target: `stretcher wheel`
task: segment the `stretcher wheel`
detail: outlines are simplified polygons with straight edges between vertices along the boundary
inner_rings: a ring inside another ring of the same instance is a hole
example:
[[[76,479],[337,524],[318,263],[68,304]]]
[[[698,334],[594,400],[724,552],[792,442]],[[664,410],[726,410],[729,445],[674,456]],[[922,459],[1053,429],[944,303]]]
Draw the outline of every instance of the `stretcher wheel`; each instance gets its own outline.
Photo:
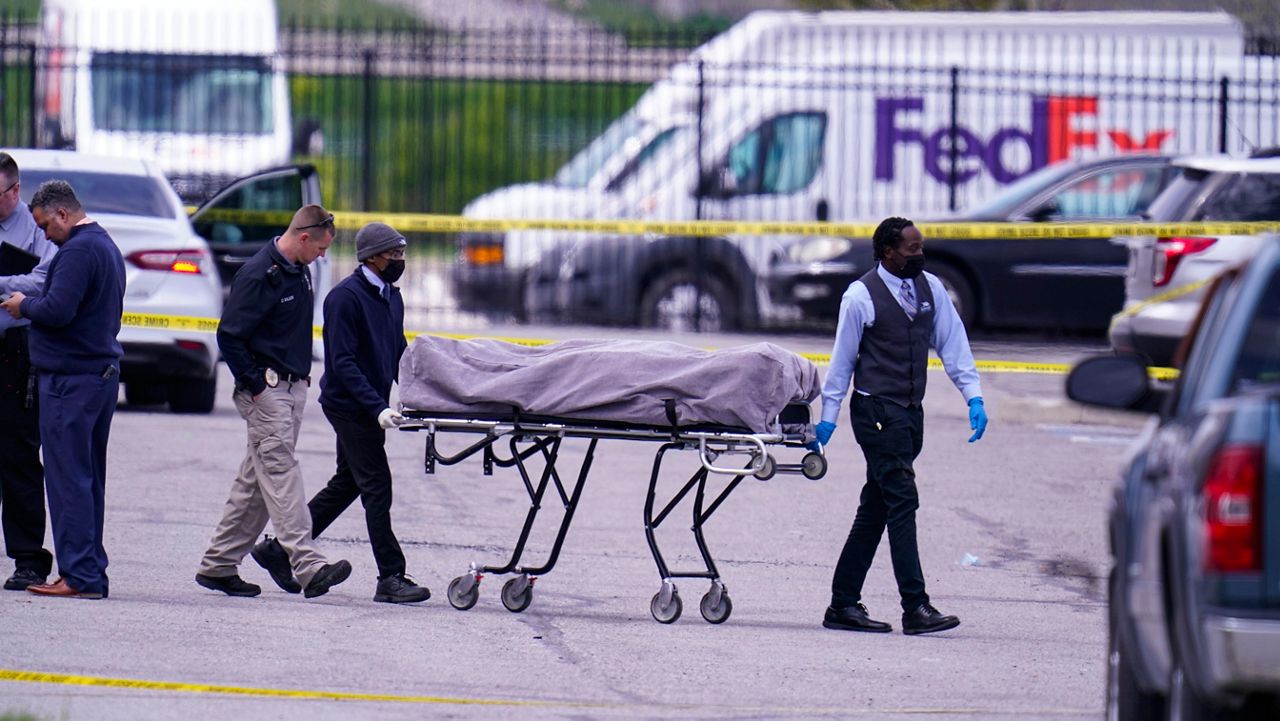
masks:
[[[823,477],[827,470],[828,466],[826,458],[822,454],[810,451],[802,459],[802,473],[808,479],[813,480],[817,480]]]
[[[469,610],[477,603],[479,592],[479,583],[465,576],[460,576],[451,581],[447,590],[447,596],[451,605],[458,610]],[[469,579],[472,582],[470,588],[465,592],[461,590]]]
[[[669,604],[664,607],[661,601],[662,591],[655,594],[651,602],[651,613],[656,620],[661,623],[668,624],[674,623],[680,616],[682,612],[682,602],[679,596],[678,591],[673,588],[671,599]]]
[[[771,479],[776,473],[777,467],[772,455],[765,454],[764,459],[764,463],[760,470],[753,474],[756,479],[763,481]]]
[[[527,609],[532,600],[533,588],[527,579],[517,576],[510,579],[504,584],[501,593],[501,599],[504,606],[513,613],[518,613]],[[523,585],[523,590],[519,592],[515,591],[518,584]]]
[[[703,617],[708,623],[719,624],[727,620],[732,612],[732,602],[727,592],[722,590],[720,594],[719,603],[714,605],[712,603],[713,595],[712,591],[708,591],[701,599],[700,610]]]

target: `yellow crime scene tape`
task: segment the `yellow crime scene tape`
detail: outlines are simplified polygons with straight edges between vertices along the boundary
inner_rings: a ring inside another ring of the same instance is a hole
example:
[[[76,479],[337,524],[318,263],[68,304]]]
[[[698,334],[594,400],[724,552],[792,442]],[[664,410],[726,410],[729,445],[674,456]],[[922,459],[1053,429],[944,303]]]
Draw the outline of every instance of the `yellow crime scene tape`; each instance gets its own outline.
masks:
[[[720,220],[704,221],[579,220],[575,219],[476,219],[453,215],[341,211],[334,213],[336,227],[353,231],[373,221],[387,223],[401,232],[499,232],[517,230],[537,230],[627,235],[717,236],[730,235],[790,235],[871,237],[877,224],[834,222],[757,222]],[[1131,235],[1181,236],[1188,235],[1250,235],[1265,232],[1280,232],[1280,222],[1220,222],[1164,223],[1146,222],[1100,223],[923,222],[916,224],[928,239],[989,239],[1106,238]],[[287,212],[214,209],[201,216],[203,220],[287,227],[293,214]]]
[[[217,329],[218,319],[133,313],[125,313],[122,319],[122,325],[130,327],[214,333]],[[975,362],[981,372],[1065,375],[1070,371],[1070,365],[1016,361],[980,360]],[[406,338],[411,343],[418,335],[428,335],[462,340],[481,339],[497,340],[524,346],[534,347],[552,344],[555,340],[520,337],[488,336],[442,332],[406,331]],[[1152,377],[1162,380],[1170,380],[1177,377],[1177,370],[1170,368],[1153,368],[1149,370]],[[796,353],[816,364],[825,365],[830,364],[830,354]],[[322,326],[313,326],[313,339],[322,339]],[[943,367],[938,359],[931,358],[928,365],[932,369],[939,369]]]

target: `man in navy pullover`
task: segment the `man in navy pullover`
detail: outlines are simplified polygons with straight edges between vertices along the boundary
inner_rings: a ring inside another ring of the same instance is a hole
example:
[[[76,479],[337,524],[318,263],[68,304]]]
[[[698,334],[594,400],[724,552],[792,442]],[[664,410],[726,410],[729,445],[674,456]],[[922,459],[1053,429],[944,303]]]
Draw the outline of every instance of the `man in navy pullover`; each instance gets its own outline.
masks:
[[[396,603],[427,601],[431,592],[405,576],[406,560],[391,526],[392,478],[385,450],[386,432],[404,420],[389,404],[391,386],[398,378],[399,361],[407,346],[404,331],[404,307],[399,288],[392,284],[404,273],[406,241],[402,235],[386,224],[376,222],[365,225],[356,235],[356,251],[360,266],[329,293],[324,303],[325,372],[321,380],[320,404],[337,437],[336,472],[327,485],[308,503],[315,539],[359,497],[365,508],[366,523],[379,574],[374,601]],[[289,580],[287,558],[275,539],[268,539],[255,546],[252,556],[278,580]]]
[[[27,591],[42,596],[102,598],[108,594],[107,555],[103,546],[106,456],[110,427],[118,398],[120,349],[118,339],[126,277],[122,255],[106,231],[87,216],[70,185],[56,179],[42,184],[29,203],[36,223],[59,249],[49,266],[42,296],[29,297],[18,291],[1,304],[11,316],[31,319],[30,360],[38,370],[40,433],[44,449],[46,486],[59,578],[52,583],[29,585]]]

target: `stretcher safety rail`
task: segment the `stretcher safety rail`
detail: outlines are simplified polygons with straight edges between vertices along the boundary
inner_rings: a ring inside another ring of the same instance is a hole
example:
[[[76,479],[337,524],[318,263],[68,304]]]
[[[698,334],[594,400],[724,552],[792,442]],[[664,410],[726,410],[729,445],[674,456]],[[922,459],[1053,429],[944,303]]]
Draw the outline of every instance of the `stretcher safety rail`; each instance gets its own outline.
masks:
[[[558,418],[485,415],[440,414],[405,408],[401,431],[426,432],[424,471],[432,475],[438,465],[454,465],[480,453],[485,475],[492,475],[494,467],[516,468],[531,503],[509,559],[502,565],[470,564],[467,572],[450,582],[447,595],[452,606],[463,611],[477,604],[480,583],[486,574],[516,574],[505,583],[500,594],[503,605],[512,612],[522,612],[531,604],[536,579],[550,572],[557,561],[601,440],[660,442],[651,470],[644,512],[646,538],[662,584],[649,605],[652,616],[661,623],[672,623],[680,617],[683,607],[674,578],[698,578],[710,580],[710,588],[699,603],[702,616],[710,623],[723,623],[732,612],[732,603],[705,542],[703,526],[745,477],[766,481],[778,474],[797,474],[814,481],[824,476],[828,465],[822,448],[809,449],[812,437],[808,405],[798,403],[788,406],[768,433],[756,433],[746,429],[714,426],[679,427],[648,426]],[[691,529],[703,563],[702,570],[670,569],[656,543],[655,531],[691,492],[693,496]],[[553,487],[564,509],[561,522],[546,562],[536,566],[521,564],[525,548],[547,491]],[[657,511],[657,487],[663,461],[669,451],[696,451],[700,464],[664,506]],[[586,452],[573,484],[566,483],[557,467],[562,442],[569,439],[588,440]],[[437,444],[437,436],[455,433],[481,436],[454,453],[444,453]],[[805,452],[799,463],[780,463],[774,455],[780,449]],[[728,478],[717,494],[708,490],[708,478],[713,474]],[[541,459],[542,471],[530,473],[530,459]],[[506,452],[498,450],[505,440]],[[743,462],[732,466],[730,459]]]

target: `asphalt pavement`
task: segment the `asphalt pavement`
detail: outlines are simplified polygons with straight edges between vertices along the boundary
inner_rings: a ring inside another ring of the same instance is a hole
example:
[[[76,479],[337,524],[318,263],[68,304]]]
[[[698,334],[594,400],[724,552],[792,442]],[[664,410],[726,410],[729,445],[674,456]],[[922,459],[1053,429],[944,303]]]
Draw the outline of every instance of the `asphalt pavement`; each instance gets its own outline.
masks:
[[[422,434],[392,433],[388,447],[396,483],[394,521],[413,576],[435,594],[425,605],[402,607],[372,602],[376,572],[358,504],[336,523],[318,545],[331,558],[348,558],[356,568],[350,580],[316,600],[287,595],[247,558],[242,575],[265,589],[258,599],[231,598],[199,588],[192,579],[242,455],[245,427],[231,405],[224,367],[218,408],[209,416],[174,416],[161,409],[121,408],[116,415],[108,461],[106,546],[111,558],[112,597],[104,602],[40,598],[0,591],[0,718],[78,719],[265,718],[366,719],[421,718],[737,718],[926,716],[943,719],[1100,718],[1106,646],[1104,509],[1127,448],[1143,418],[1083,411],[1063,399],[1058,375],[990,374],[983,379],[992,424],[983,440],[970,445],[964,402],[942,373],[931,373],[924,452],[918,462],[920,547],[929,590],[938,609],[961,616],[960,628],[932,636],[903,636],[886,540],[868,579],[865,600],[873,615],[896,626],[892,634],[868,635],[822,629],[833,564],[852,519],[865,466],[845,418],[829,451],[830,473],[818,482],[790,476],[744,481],[707,524],[706,535],[735,607],[727,623],[708,625],[696,610],[706,581],[678,581],[685,614],[672,625],[658,625],[648,611],[660,581],[645,543],[641,515],[655,443],[602,441],[558,567],[537,582],[531,607],[515,615],[498,601],[502,578],[484,578],[477,607],[462,613],[444,599],[446,584],[471,564],[505,561],[528,506],[527,492],[510,469],[484,477],[479,459],[424,475]],[[313,390],[298,448],[309,492],[317,491],[333,470],[334,441]],[[1092,343],[1045,345],[996,340],[974,343],[980,357],[992,352],[1062,363],[1097,349]],[[658,533],[669,562],[686,567],[697,559],[684,505]],[[696,468],[696,455],[685,452],[660,487],[671,493]],[[542,560],[551,546],[554,522],[532,534],[527,561]],[[829,338],[769,337],[796,350],[826,352]],[[585,442],[567,441],[560,466],[566,477],[578,467]],[[684,340],[703,347],[723,347],[759,337],[703,336]],[[526,329],[521,335],[569,337],[609,331]],[[545,520],[558,521],[559,502],[545,503]],[[446,450],[460,448],[466,438],[441,437]]]

